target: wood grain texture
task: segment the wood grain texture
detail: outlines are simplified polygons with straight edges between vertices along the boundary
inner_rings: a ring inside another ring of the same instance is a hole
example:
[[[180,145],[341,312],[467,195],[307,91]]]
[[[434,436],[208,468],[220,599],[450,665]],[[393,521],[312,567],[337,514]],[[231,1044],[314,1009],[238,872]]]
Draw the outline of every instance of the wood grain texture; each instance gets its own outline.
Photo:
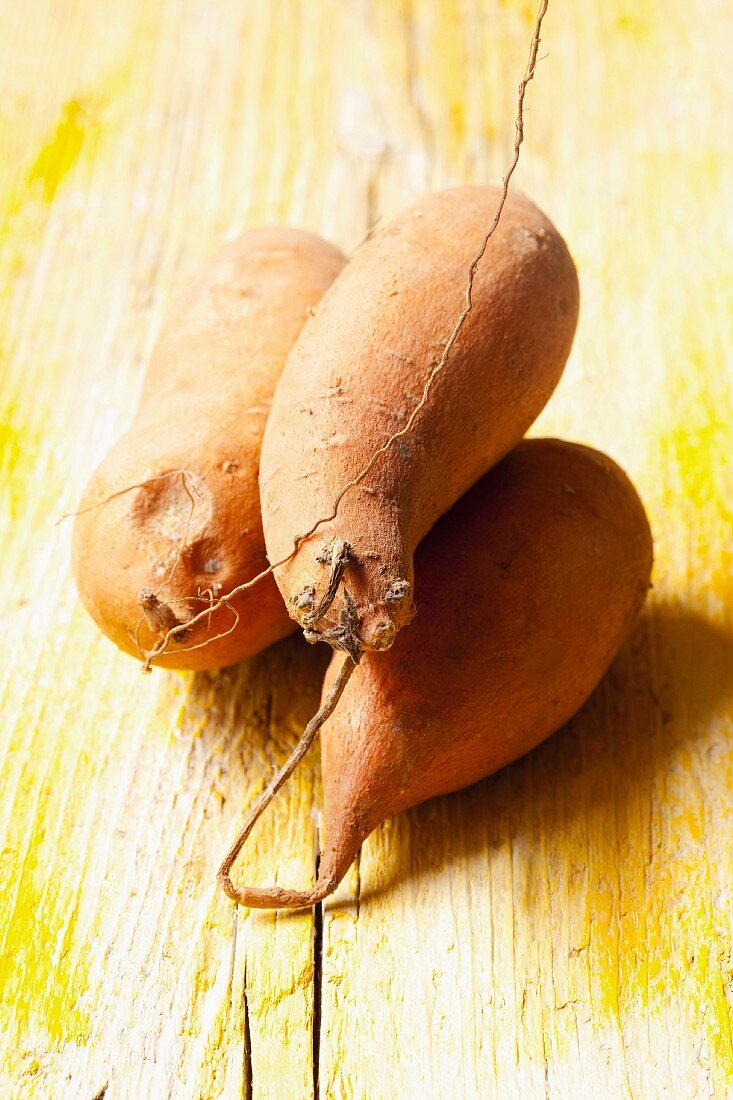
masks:
[[[240,914],[233,951],[232,908],[213,886],[213,873],[248,804],[289,749],[316,700],[326,656],[293,639],[220,676],[156,673],[147,678],[98,634],[77,603],[68,574],[68,528],[53,521],[75,504],[88,473],[130,418],[170,290],[225,238],[250,225],[287,222],[324,233],[348,251],[378,217],[393,214],[429,187],[499,178],[512,142],[515,85],[523,69],[535,6],[524,0],[250,0],[130,0],[114,5],[82,0],[0,3],[0,576],[4,598],[0,684],[0,1093],[27,1097],[240,1097],[338,1097],[727,1097],[733,1089],[733,600],[732,563],[733,339],[733,111],[728,74],[733,12],[723,0],[551,2],[538,77],[529,92],[526,147],[516,181],[545,207],[566,235],[581,273],[580,334],[562,385],[535,429],[603,447],[632,474],[647,504],[656,536],[655,592],[638,628],[593,698],[561,734],[494,779],[401,816],[378,830],[323,915]],[[319,790],[316,758],[290,782],[244,853],[241,874],[304,885],[313,872]]]

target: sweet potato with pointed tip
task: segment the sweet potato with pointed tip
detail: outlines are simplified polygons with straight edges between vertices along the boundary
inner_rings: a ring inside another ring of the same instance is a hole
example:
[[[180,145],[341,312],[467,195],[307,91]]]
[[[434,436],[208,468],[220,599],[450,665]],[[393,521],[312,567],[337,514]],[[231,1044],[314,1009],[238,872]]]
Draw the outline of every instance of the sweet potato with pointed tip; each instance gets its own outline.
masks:
[[[238,900],[256,907],[310,905],[330,893],[345,874],[364,839],[389,816],[432,797],[470,785],[521,756],[563,725],[588,698],[622,643],[646,596],[652,564],[652,539],[644,509],[630,480],[609,457],[585,447],[551,439],[522,442],[446,515],[418,549],[415,568],[421,594],[420,618],[402,633],[388,654],[365,654],[347,684],[338,707],[321,731],[325,842],[316,886],[303,892],[279,888],[242,890]],[[326,694],[344,658],[335,653],[324,690]]]
[[[323,525],[275,575],[291,615],[328,638],[347,615],[358,620],[354,636],[363,649],[387,649],[412,614],[413,551],[434,523],[478,478],[517,443],[543,407],[560,377],[575,331],[579,296],[575,267],[560,234],[532,202],[517,193],[511,194],[474,277],[472,308],[449,356],[412,428],[380,457],[364,481],[342,498],[336,519]],[[263,441],[260,478],[264,534],[271,563],[282,559],[316,520],[330,515],[338,494],[395,432],[405,426],[464,306],[468,268],[494,218],[500,191],[489,187],[459,187],[428,195],[392,222],[377,230],[356,252],[302,330],[279,381]],[[327,613],[314,619],[328,575],[329,548],[345,544],[350,550],[342,587]]]
[[[314,235],[293,228],[254,229],[221,249],[171,305],[153,354],[135,420],[92,476],[76,520],[73,544],[73,571],[84,604],[99,626],[120,648],[136,656],[151,649],[169,629],[204,609],[208,600],[227,593],[266,567],[257,481],[261,441],[272,395],[288,354],[306,318],[346,261],[336,248]],[[172,637],[166,653],[156,662],[167,667],[200,669],[226,666],[256,653],[294,629],[271,576],[189,629]],[[188,649],[229,630],[237,615],[236,629],[201,648]]]

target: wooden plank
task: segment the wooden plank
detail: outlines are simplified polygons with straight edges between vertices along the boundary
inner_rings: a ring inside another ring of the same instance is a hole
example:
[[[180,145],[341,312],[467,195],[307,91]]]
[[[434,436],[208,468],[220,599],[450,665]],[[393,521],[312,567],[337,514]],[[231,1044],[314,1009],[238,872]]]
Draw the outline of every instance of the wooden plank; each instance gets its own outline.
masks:
[[[232,914],[211,876],[248,803],[286,752],[316,699],[325,657],[293,639],[238,669],[213,676],[156,673],[146,678],[99,636],[77,604],[67,572],[68,530],[52,521],[77,500],[89,470],[129,419],[171,285],[228,235],[249,224],[291,220],[353,248],[369,225],[430,187],[500,175],[511,143],[514,89],[525,60],[534,3],[433,0],[350,2],[131,0],[122,5],[34,0],[26,5],[0,4],[0,425],[3,612],[0,749],[0,1058],[3,1094],[37,1096],[202,1096],[239,1096],[250,1078],[254,1097],[314,1095],[314,1037],[321,1097],[726,1096],[733,1085],[731,706],[733,664],[730,525],[733,512],[731,360],[733,125],[725,48],[733,29],[728,6],[697,1],[550,5],[539,76],[530,91],[526,146],[516,183],[537,197],[566,233],[580,270],[583,299],[579,337],[562,386],[536,428],[604,447],[630,471],[647,501],[656,536],[655,593],[642,622],[594,698],[563,732],[524,761],[470,791],[418,808],[379,829],[323,916],[321,958],[314,956],[314,915],[240,914],[234,952]],[[242,875],[303,884],[313,872],[317,759],[286,787],[245,853]]]

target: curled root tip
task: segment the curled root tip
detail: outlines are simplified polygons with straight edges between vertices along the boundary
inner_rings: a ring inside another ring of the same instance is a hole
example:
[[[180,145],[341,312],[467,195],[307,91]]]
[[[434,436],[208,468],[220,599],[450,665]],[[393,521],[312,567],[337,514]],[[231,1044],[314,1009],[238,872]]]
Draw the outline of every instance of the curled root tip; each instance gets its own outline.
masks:
[[[301,891],[278,887],[237,887],[232,883],[230,875],[231,869],[256,822],[295,769],[312,744],[319,730],[333,712],[356,665],[348,654],[344,659],[335,681],[320,708],[308,723],[297,745],[284,765],[275,775],[251,808],[240,832],[219,868],[217,880],[221,888],[230,899],[244,906],[254,908],[300,908],[313,905],[333,891],[338,882],[330,876],[320,877],[312,889]]]
[[[271,908],[284,908],[293,909],[310,907],[321,902],[333,892],[338,884],[338,880],[331,878],[320,880],[310,889],[300,891],[277,887],[259,888],[248,887],[240,890],[232,884],[229,875],[220,872],[216,879],[224,893],[237,905],[242,905],[248,908],[266,909]]]

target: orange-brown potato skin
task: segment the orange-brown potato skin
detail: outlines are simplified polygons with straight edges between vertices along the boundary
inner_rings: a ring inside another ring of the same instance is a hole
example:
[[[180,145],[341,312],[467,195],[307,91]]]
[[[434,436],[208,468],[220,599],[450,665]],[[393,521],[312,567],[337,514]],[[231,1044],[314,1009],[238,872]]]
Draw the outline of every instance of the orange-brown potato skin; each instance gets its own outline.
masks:
[[[589,696],[619,648],[641,606],[650,583],[653,544],[645,511],[630,481],[613,460],[589,448],[551,439],[522,442],[446,515],[416,551],[416,573],[421,599],[418,615],[387,654],[365,654],[353,674],[335,712],[321,732],[326,844],[322,857],[323,878],[339,881],[363,840],[384,818],[436,795],[460,789],[492,773],[528,751],[566,722]],[[342,655],[335,654],[324,691],[328,690]]]
[[[253,229],[220,250],[171,305],[152,357],[135,420],[94,473],[80,506],[82,510],[125,488],[182,469],[191,473],[149,483],[76,517],[73,544],[73,570],[82,600],[97,624],[120,648],[136,656],[159,640],[144,620],[138,593],[147,587],[157,593],[171,574],[185,539],[186,546],[168,584],[159,593],[179,618],[187,619],[203,608],[206,590],[224,594],[266,568],[257,478],[262,434],[276,382],[301,327],[345,262],[339,250],[316,236],[293,228]],[[225,666],[246,658],[286,635],[293,627],[271,576],[231,602],[240,619],[232,633],[199,649],[184,649],[229,628],[235,617],[225,606],[169,648],[155,663],[172,668],[206,669]]]
[[[353,555],[342,585],[355,600],[360,621],[357,636],[364,648],[387,648],[412,613],[412,598],[389,599],[394,582],[413,582],[413,550],[438,518],[488,469],[518,442],[548,399],[559,378],[571,346],[578,314],[578,279],[565,243],[549,220],[527,198],[513,192],[475,275],[472,312],[411,431],[382,456],[366,480],[343,498],[336,520],[324,525],[275,576],[292,615],[302,618],[302,592],[313,585],[318,599],[329,569],[317,558],[335,538],[349,543]],[[429,195],[371,237],[357,251],[302,330],[279,381],[263,443],[260,480],[264,531],[270,561],[282,559],[314,521],[331,513],[338,491],[365,466],[375,451],[408,420],[464,306],[468,268],[493,219],[500,194],[494,187],[459,187]],[[317,629],[337,626],[344,601],[342,592]]]

